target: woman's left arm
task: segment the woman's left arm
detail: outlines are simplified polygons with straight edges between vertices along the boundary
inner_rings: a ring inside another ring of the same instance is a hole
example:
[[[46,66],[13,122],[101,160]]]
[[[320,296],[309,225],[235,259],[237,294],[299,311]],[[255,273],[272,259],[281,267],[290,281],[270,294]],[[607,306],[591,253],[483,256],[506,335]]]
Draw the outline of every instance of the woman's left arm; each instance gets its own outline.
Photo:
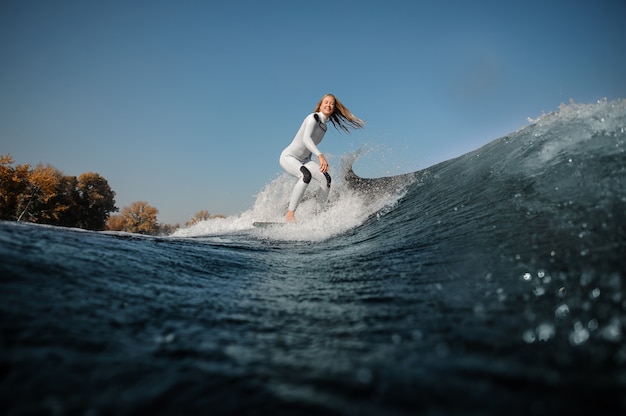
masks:
[[[316,124],[317,126],[313,113],[305,119],[304,124],[304,129],[302,139],[305,146],[312,154],[318,157],[320,156],[321,152],[317,147],[313,139],[313,134]]]

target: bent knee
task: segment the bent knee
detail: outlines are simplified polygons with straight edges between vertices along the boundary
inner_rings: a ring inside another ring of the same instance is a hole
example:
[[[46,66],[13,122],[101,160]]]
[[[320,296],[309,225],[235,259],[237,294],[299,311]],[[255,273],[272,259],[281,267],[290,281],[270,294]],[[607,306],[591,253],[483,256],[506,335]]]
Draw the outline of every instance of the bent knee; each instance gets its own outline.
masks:
[[[300,170],[303,175],[302,179],[304,183],[309,184],[311,180],[312,176],[311,172],[304,166],[302,166],[301,165]]]

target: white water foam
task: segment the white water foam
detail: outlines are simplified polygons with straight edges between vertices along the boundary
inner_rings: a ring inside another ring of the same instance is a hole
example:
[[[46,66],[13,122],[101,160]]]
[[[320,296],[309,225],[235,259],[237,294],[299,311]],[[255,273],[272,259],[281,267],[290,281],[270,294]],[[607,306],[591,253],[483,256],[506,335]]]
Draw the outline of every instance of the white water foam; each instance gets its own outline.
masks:
[[[604,99],[594,104],[579,104],[571,100],[569,104],[561,104],[558,111],[543,115],[536,119],[529,119],[533,124],[533,136],[538,140],[545,140],[536,160],[528,160],[531,164],[536,162],[543,166],[547,163],[553,163],[560,157],[565,157],[569,149],[579,146],[581,142],[587,142],[591,139],[600,137],[613,143],[617,151],[624,152],[623,138],[624,134],[624,114],[626,114],[626,100],[608,101]]]
[[[259,238],[287,241],[322,241],[341,234],[362,224],[372,215],[384,209],[393,207],[404,194],[404,190],[395,190],[391,193],[380,194],[375,197],[361,193],[349,188],[343,178],[345,172],[357,155],[349,154],[344,157],[341,170],[342,174],[333,176],[333,181],[327,204],[320,205],[316,197],[317,185],[312,183],[305,193],[296,213],[297,223],[261,228],[253,227],[254,221],[283,223],[291,193],[296,180],[285,172],[266,185],[257,196],[255,202],[251,208],[239,214],[224,218],[210,219],[176,231],[172,237],[184,237],[215,236],[246,233]]]

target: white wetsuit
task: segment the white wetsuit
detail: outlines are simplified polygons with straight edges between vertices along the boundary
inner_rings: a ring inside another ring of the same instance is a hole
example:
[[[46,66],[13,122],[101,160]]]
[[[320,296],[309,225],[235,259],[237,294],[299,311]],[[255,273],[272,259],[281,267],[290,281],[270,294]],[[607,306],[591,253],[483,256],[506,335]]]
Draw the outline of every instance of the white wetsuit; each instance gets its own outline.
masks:
[[[321,153],[317,146],[322,140],[327,129],[326,121],[327,117],[321,112],[313,113],[306,117],[296,135],[290,145],[282,151],[280,158],[280,164],[285,171],[299,179],[293,190],[289,204],[289,210],[295,211],[312,177],[318,182],[320,189],[319,198],[323,203],[327,199],[330,188],[330,176],[321,172],[319,164],[312,160],[312,155],[319,156]]]

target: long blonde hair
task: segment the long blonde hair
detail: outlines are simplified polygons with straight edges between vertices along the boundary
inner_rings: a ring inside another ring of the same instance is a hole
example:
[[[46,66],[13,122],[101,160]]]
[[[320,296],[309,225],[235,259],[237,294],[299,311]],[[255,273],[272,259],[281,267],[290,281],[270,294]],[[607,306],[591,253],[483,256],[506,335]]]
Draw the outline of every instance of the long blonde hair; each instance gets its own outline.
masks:
[[[344,131],[350,134],[349,127],[356,129],[365,127],[365,121],[358,118],[332,94],[325,94],[318,103],[314,111],[319,113],[324,98],[328,97],[332,97],[335,101],[334,111],[329,118],[335,128],[339,131]]]

